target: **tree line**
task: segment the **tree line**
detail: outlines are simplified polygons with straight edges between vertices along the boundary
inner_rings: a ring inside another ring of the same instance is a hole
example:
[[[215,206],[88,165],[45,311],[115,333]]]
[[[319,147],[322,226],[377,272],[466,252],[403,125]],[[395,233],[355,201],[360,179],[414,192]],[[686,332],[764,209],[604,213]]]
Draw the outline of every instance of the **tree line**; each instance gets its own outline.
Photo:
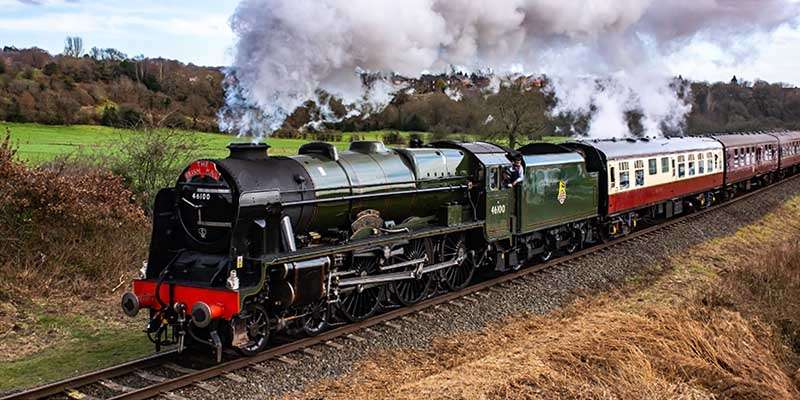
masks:
[[[131,57],[115,49],[100,49],[95,47],[84,53],[81,38],[67,38],[64,54],[52,55],[39,48],[18,49],[6,46],[0,52],[0,120],[15,122],[35,122],[49,124],[99,124],[118,127],[158,126],[211,131],[218,130],[216,114],[224,100],[223,81],[224,75],[219,68],[201,67],[161,58]]]

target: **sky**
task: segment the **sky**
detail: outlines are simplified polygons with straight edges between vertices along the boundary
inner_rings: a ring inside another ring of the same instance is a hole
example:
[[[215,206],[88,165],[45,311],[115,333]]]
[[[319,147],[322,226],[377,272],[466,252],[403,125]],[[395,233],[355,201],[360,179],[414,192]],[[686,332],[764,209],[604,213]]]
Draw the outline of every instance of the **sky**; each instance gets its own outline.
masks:
[[[131,56],[163,57],[206,66],[228,66],[233,60],[232,50],[236,38],[229,25],[229,19],[239,2],[230,0],[159,1],[151,0],[124,1],[116,0],[95,1],[81,0],[0,0],[0,46],[32,47],[37,46],[55,54],[63,50],[65,36],[82,36],[86,52],[92,47],[115,48]],[[754,44],[759,53],[736,57],[733,53],[738,49],[723,49],[699,38],[667,59],[668,67],[674,74],[696,80],[727,81],[734,75],[747,80],[763,79],[772,82],[785,82],[800,87],[800,26],[786,25],[770,34],[755,35],[742,44]]]
[[[142,54],[148,57],[162,57],[205,66],[221,66],[230,64],[232,58],[230,52],[234,42],[234,35],[227,21],[236,8],[237,2],[228,0],[159,1],[151,0],[106,0],[100,1],[82,0],[0,0],[0,46],[14,46],[20,48],[36,46],[55,54],[63,52],[65,36],[82,36],[85,52],[93,47],[118,49],[130,56]]]

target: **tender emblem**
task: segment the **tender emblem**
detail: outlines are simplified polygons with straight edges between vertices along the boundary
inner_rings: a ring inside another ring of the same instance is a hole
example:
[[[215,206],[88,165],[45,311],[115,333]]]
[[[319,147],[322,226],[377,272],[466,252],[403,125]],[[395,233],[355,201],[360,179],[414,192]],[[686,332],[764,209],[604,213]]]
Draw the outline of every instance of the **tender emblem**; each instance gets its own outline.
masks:
[[[557,199],[558,199],[559,203],[563,205],[565,203],[567,195],[566,190],[566,182],[560,179],[559,183],[559,187]]]

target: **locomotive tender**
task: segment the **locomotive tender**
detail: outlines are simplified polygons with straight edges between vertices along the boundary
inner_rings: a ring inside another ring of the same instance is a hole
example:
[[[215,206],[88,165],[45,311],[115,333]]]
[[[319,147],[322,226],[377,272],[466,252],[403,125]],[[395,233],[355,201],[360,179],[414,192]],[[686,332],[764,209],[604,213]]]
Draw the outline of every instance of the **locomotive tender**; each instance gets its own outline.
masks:
[[[766,184],[796,170],[800,161],[800,132],[722,135],[704,138],[634,139],[571,142],[560,145],[536,143],[514,150],[484,142],[465,143],[444,141],[417,148],[386,148],[381,142],[353,142],[346,152],[321,141],[302,146],[297,157],[269,157],[266,144],[231,144],[229,158],[195,161],[185,169],[173,188],[162,189],[156,197],[150,254],[141,275],[121,300],[124,313],[133,316],[146,307],[150,317],[146,332],[157,347],[167,344],[212,346],[219,361],[224,347],[233,347],[247,356],[264,349],[274,332],[315,334],[334,324],[363,320],[387,307],[412,304],[440,292],[461,289],[470,283],[476,270],[502,272],[515,269],[532,260],[547,260],[559,253],[571,253],[587,245],[626,234],[641,220],[663,219],[708,206],[756,185]],[[510,186],[507,175],[513,159],[522,159],[524,178],[519,185]]]

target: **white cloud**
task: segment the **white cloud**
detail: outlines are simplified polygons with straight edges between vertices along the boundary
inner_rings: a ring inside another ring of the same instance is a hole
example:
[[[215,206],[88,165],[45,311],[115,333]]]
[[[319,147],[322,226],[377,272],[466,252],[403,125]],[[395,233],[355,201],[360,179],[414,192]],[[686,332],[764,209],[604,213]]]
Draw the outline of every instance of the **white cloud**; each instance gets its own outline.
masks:
[[[230,63],[228,50],[235,40],[227,20],[236,4],[216,2],[212,0],[199,0],[191,2],[159,2],[155,0],[146,0],[134,2],[115,0],[99,2],[60,0],[36,0],[39,4],[26,4],[16,0],[0,0],[0,45],[12,45],[20,47],[37,46],[54,53],[61,52],[64,37],[73,35],[82,36],[86,47],[113,47],[131,55],[142,54],[154,57],[177,58],[183,61],[206,65],[223,65]]]
[[[752,80],[761,79],[773,82],[783,82],[800,86],[800,59],[795,55],[800,54],[800,27],[787,24],[782,26],[770,34],[754,35],[747,39],[750,51],[739,52],[736,47],[746,48],[735,43],[730,47],[724,48],[717,44],[701,39],[693,41],[683,49],[669,57],[668,64],[674,74],[697,80],[716,81],[728,81],[734,74],[740,79]]]

